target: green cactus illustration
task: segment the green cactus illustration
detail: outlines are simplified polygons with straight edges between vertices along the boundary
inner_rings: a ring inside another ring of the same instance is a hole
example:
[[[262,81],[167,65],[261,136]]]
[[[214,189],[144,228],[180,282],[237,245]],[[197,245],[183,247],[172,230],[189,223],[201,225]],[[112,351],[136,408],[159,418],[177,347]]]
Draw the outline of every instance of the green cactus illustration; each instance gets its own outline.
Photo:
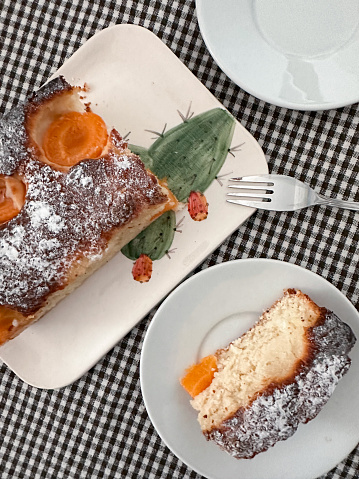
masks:
[[[226,110],[216,108],[198,115],[188,120],[164,133],[152,144],[148,150],[134,145],[129,145],[133,152],[139,155],[144,163],[158,178],[167,180],[168,186],[180,202],[186,202],[191,191],[196,190],[203,192],[207,189],[220,170],[227,156],[234,130],[235,120]]]
[[[136,260],[141,254],[145,254],[153,260],[157,260],[164,256],[169,249],[172,243],[175,231],[176,217],[175,213],[172,211],[167,211],[153,222],[135,238],[122,249],[122,253],[131,260]]]
[[[129,145],[130,149],[140,156],[145,166],[149,169],[160,179],[166,180],[169,188],[180,202],[186,203],[191,191],[199,191],[203,193],[216,177],[223,165],[229,151],[235,126],[235,119],[225,110],[218,107],[188,119],[181,114],[183,122],[168,131],[158,134],[159,138],[147,149],[134,145]],[[175,229],[173,222],[168,219],[164,220],[160,217],[155,221],[137,237],[122,249],[123,254],[131,259],[136,259],[143,253],[148,255],[153,259],[159,259],[165,254],[172,242]],[[153,251],[154,245],[158,246],[155,254]],[[167,217],[170,213],[166,212],[163,216]]]

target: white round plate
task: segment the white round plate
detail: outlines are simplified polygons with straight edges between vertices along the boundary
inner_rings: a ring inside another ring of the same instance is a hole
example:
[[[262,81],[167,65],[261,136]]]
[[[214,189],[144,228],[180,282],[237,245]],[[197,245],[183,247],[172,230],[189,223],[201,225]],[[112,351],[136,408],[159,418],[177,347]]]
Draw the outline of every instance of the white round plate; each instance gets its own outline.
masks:
[[[345,0],[345,6],[341,0],[223,0],[196,0],[197,14],[200,28],[205,42],[214,59],[224,72],[239,86],[256,97],[276,105],[299,110],[321,110],[341,107],[359,101],[359,2],[355,0]]]
[[[188,366],[239,336],[249,328],[265,309],[281,296],[284,289],[299,288],[320,305],[330,309],[351,326],[356,336],[359,337],[359,315],[354,307],[343,294],[323,278],[298,266],[276,260],[258,259],[246,259],[227,262],[207,269],[188,279],[172,292],[159,308],[148,329],[142,350],[140,371],[142,393],[149,416],[158,433],[173,453],[195,471],[210,479],[298,479],[313,479],[325,473],[342,461],[355,447],[359,439],[359,345],[354,346],[351,352],[352,364],[348,373],[340,382],[331,398],[315,419],[305,425],[301,425],[292,437],[250,460],[236,460],[212,443],[206,441],[197,422],[197,413],[190,405],[190,397],[180,385],[179,380]]]

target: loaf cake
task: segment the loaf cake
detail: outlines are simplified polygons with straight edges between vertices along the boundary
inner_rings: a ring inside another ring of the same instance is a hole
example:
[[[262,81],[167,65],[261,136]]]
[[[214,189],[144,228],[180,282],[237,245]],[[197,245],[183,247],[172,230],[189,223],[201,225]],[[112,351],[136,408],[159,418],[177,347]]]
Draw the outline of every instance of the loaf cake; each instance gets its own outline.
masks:
[[[83,89],[72,86],[60,77],[47,84],[23,103],[13,109],[0,120],[0,345],[16,336],[28,325],[37,320],[109,259],[159,215],[175,206],[173,195],[151,172],[147,171],[139,157],[129,151],[127,144],[115,129],[108,129],[103,120],[81,101],[84,94]]]
[[[333,313],[322,307],[317,306],[309,297],[298,290],[288,289],[284,296],[262,315],[258,322],[245,334],[231,343],[227,348],[219,350],[203,360],[201,364],[188,369],[187,374],[180,382],[190,392],[189,383],[195,378],[195,383],[200,383],[200,375],[213,374],[201,392],[196,391],[190,405],[198,412],[198,419],[204,436],[235,458],[251,458],[273,446],[276,442],[289,438],[297,430],[299,423],[306,423],[316,416],[331,396],[338,382],[349,369],[350,361],[348,354],[356,340],[352,330]],[[207,373],[202,372],[207,366]]]

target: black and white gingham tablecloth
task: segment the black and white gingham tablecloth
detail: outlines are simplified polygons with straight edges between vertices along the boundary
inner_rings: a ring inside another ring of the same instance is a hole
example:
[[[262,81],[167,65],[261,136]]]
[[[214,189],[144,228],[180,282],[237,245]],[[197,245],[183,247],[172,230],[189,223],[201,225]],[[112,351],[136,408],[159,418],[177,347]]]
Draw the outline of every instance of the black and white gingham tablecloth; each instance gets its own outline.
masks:
[[[110,25],[122,23],[139,24],[153,31],[248,130],[257,140],[265,152],[271,172],[294,176],[331,195],[359,201],[358,105],[322,112],[299,112],[273,106],[251,96],[232,83],[213,61],[202,39],[197,23],[194,0],[97,1],[93,0],[1,0],[0,5],[0,113],[5,112],[41,84],[92,35]],[[5,365],[0,365],[0,478],[149,478],[188,478],[197,479],[201,477],[176,458],[162,442],[149,420],[140,392],[139,369],[140,352],[146,330],[154,310],[92,369],[74,384],[59,390],[41,390],[25,384]],[[278,259],[300,265],[321,275],[343,292],[355,306],[359,307],[358,267],[359,216],[354,212],[317,207],[292,213],[257,212],[217,249],[195,272],[231,259],[262,257]],[[345,460],[323,478],[359,478],[359,446]]]

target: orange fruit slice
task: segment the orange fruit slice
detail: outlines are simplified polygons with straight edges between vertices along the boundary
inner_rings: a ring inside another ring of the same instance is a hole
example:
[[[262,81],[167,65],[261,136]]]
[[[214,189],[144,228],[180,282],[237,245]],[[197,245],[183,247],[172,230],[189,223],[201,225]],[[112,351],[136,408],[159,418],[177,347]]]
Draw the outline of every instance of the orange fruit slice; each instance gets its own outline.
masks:
[[[10,176],[0,175],[0,224],[4,223],[12,219],[19,213],[25,202],[25,198],[26,190],[25,184],[16,176]]]
[[[181,384],[185,389],[193,398],[206,389],[211,383],[217,370],[217,361],[215,355],[209,355],[204,358],[197,364],[191,366],[186,370],[186,374],[180,381]]]
[[[107,142],[108,135],[106,126],[101,117],[91,112],[70,112],[61,116],[51,123],[44,136],[43,143],[43,148],[45,155],[50,162],[60,166],[70,167],[85,159],[96,159],[100,157]]]
[[[15,327],[20,324],[25,317],[20,313],[7,307],[0,305],[0,344],[8,340],[11,336],[11,332]]]

